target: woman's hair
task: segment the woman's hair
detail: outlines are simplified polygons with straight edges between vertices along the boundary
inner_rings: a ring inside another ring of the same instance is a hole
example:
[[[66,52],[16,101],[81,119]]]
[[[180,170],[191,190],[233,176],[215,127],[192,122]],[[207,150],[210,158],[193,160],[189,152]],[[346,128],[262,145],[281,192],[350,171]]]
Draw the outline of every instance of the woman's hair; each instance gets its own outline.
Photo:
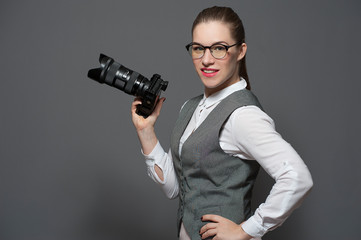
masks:
[[[192,34],[197,24],[213,21],[219,21],[228,24],[230,28],[231,36],[239,43],[245,43],[245,33],[243,25],[241,20],[237,14],[229,7],[222,7],[214,6],[214,7],[203,9],[198,15],[194,21],[192,27]],[[239,66],[239,76],[245,79],[247,83],[247,89],[251,90],[250,89],[250,85],[246,67],[246,55],[241,60]]]

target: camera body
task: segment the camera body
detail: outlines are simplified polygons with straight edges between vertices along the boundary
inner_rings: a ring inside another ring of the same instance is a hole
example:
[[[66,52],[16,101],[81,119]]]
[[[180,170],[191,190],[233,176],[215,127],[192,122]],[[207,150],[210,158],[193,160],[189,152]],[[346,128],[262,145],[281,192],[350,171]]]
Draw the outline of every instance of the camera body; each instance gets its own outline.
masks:
[[[137,114],[146,118],[152,113],[156,105],[161,93],[161,91],[165,91],[168,85],[168,81],[162,80],[160,75],[154,74],[150,80],[149,80],[140,74],[127,68],[120,64],[113,60],[114,59],[103,54],[100,54],[99,61],[101,68],[90,69],[88,72],[88,77],[100,83],[104,83],[108,85],[116,88],[125,92],[125,93],[141,98],[142,104],[137,106]]]

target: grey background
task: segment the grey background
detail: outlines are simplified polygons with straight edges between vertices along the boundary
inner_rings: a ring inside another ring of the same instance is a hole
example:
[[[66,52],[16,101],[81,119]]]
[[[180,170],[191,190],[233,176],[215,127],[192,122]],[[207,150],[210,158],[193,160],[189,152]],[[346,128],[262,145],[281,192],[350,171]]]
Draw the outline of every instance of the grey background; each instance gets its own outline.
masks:
[[[190,29],[193,19],[201,9],[215,5],[226,5],[234,8],[244,22],[248,47],[247,64],[253,90],[258,96],[268,113],[275,120],[277,129],[297,150],[311,170],[315,184],[312,192],[301,207],[281,227],[265,236],[265,240],[274,239],[360,239],[361,190],[360,185],[360,81],[361,1],[355,1],[183,1],[18,1],[2,0],[0,4],[0,110],[0,240],[81,239],[176,239],[176,218],[177,200],[170,201],[164,197],[158,186],[148,178],[136,135],[129,114],[133,97],[110,87],[96,83],[85,76],[89,68],[98,67],[98,53],[108,54],[124,65],[148,77],[157,72],[170,83],[165,95],[167,99],[156,127],[159,138],[164,148],[168,149],[168,139],[179,110],[185,100],[203,91],[184,46],[191,41]],[[273,181],[262,171],[255,190],[254,208],[267,196]]]

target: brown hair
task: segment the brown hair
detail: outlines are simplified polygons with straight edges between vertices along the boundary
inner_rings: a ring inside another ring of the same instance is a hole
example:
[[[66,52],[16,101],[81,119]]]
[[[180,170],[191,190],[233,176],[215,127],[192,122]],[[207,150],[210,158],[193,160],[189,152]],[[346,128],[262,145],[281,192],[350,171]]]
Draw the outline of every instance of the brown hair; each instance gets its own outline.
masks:
[[[239,43],[245,43],[245,33],[242,21],[236,13],[231,8],[227,7],[222,7],[214,6],[214,7],[203,9],[198,15],[194,21],[192,27],[192,33],[196,26],[201,23],[212,21],[220,21],[229,25],[232,37]],[[245,79],[247,83],[247,89],[251,90],[250,89],[250,84],[247,72],[246,65],[246,55],[241,60],[239,66],[239,76]]]

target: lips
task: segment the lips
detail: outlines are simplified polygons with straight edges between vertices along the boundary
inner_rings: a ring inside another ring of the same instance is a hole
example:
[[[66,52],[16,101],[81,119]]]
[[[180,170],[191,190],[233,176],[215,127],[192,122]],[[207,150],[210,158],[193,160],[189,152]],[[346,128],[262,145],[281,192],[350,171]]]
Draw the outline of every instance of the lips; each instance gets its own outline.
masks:
[[[206,77],[212,77],[216,75],[219,71],[220,70],[209,68],[202,68],[201,70],[202,74]]]

